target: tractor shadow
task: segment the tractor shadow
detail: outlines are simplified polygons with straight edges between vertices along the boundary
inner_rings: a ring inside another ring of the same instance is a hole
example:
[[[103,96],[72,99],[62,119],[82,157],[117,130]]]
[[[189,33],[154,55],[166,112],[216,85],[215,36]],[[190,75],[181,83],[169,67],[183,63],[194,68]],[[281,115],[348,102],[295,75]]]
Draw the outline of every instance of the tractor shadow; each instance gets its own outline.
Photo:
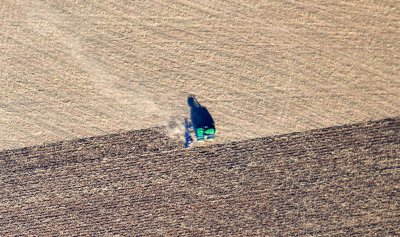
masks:
[[[209,141],[213,141],[215,137],[215,130],[216,132],[214,120],[207,108],[199,103],[194,95],[189,95],[187,101],[190,111],[190,115],[189,119],[185,119],[185,147],[188,148],[193,142],[197,141],[201,142],[209,140]],[[191,136],[190,131],[193,131],[194,137]]]

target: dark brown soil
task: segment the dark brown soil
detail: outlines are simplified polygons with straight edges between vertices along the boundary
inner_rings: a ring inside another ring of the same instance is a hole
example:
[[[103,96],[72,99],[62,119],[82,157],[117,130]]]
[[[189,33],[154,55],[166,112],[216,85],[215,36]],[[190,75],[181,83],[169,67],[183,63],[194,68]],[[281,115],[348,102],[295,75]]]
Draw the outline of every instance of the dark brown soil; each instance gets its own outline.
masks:
[[[400,221],[400,117],[366,123],[329,128],[205,147],[198,147],[188,150],[180,148],[182,144],[177,143],[164,136],[160,129],[149,129],[20,149],[3,151],[0,156],[0,236],[28,235],[55,236],[89,235],[93,236],[110,235],[150,236],[159,235],[178,236],[185,235],[208,236],[224,235],[237,236],[294,235],[332,236],[336,235],[347,236],[393,236],[400,235],[399,225]]]

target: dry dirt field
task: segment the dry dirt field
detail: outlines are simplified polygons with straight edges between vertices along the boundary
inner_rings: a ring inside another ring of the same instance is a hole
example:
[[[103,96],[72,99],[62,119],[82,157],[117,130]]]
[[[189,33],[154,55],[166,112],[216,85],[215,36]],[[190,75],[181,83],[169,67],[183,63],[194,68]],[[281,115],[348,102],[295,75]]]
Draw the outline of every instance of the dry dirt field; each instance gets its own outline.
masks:
[[[54,141],[161,126],[184,116],[186,112],[185,98],[188,93],[196,94],[201,102],[208,107],[216,120],[220,142],[248,139],[368,120],[400,116],[400,6],[398,0],[360,1],[351,0],[341,1],[291,1],[186,1],[102,1],[80,0],[73,1],[55,0],[30,1],[24,0],[1,0],[0,6],[0,150],[22,147]]]
[[[177,144],[156,129],[144,129],[136,131],[56,143],[0,152],[0,236],[7,236],[332,236],[400,236],[400,209],[400,117],[372,122],[328,128],[310,131],[196,148],[189,150],[177,148]]]

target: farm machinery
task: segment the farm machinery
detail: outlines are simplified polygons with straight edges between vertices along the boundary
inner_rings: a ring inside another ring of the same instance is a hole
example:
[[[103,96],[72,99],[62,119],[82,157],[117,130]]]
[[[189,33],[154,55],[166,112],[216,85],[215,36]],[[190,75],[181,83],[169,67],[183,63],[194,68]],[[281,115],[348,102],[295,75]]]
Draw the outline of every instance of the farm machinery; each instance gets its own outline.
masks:
[[[187,101],[188,105],[190,109],[190,120],[187,118],[185,118],[185,148],[189,148],[192,143],[195,142],[213,141],[215,137],[216,131],[214,121],[212,117],[207,108],[202,106],[197,100],[194,95],[189,95]],[[195,141],[192,137],[191,133],[194,133]]]

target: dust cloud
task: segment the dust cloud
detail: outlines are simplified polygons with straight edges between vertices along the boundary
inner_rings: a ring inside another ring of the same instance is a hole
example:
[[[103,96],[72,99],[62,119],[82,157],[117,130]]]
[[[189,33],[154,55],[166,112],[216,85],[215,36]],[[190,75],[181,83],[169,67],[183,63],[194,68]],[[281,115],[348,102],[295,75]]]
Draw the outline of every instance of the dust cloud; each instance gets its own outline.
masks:
[[[176,116],[174,117],[170,117],[163,126],[163,127],[165,130],[166,135],[170,138],[177,141],[181,141],[181,142],[185,141],[184,136],[185,131],[184,120],[183,116]]]

